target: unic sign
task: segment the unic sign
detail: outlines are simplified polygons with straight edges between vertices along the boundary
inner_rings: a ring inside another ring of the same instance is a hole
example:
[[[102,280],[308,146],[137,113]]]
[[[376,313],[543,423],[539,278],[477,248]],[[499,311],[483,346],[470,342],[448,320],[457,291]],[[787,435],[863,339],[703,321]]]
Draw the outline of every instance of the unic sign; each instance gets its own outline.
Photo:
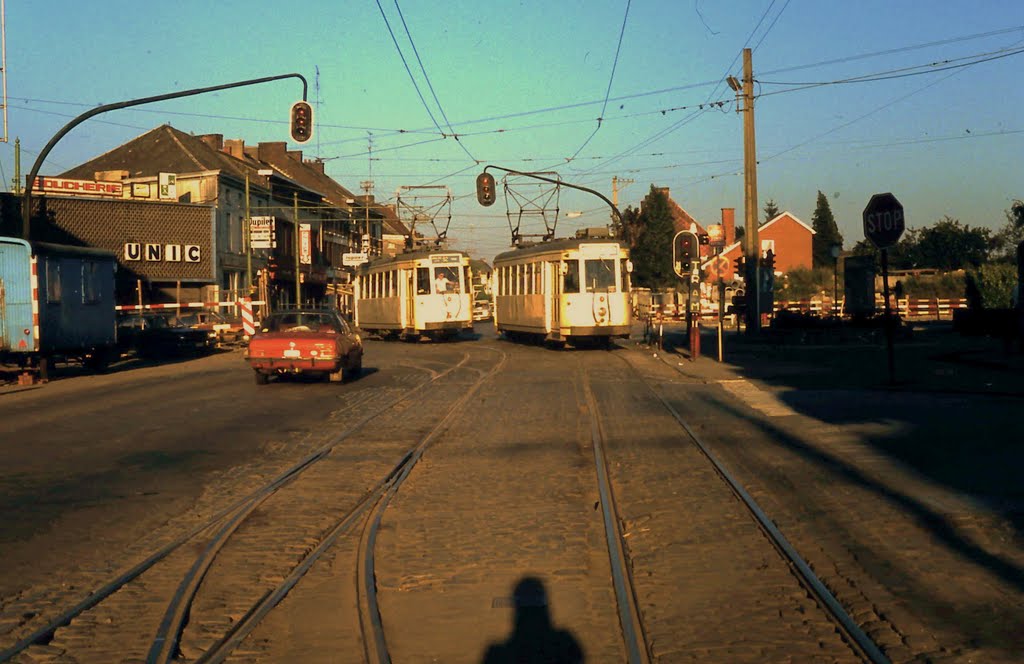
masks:
[[[124,261],[172,262],[180,262],[197,263],[201,261],[201,245],[158,244],[154,243],[124,243]]]

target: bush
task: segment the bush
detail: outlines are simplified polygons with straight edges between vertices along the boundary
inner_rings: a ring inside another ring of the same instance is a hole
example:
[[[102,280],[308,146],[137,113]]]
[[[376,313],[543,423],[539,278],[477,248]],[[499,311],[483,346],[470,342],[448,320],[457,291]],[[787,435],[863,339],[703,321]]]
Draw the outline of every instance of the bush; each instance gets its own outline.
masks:
[[[774,295],[776,301],[784,300],[791,301],[806,299],[820,295],[824,291],[831,296],[833,289],[833,268],[818,268],[814,269],[796,268],[780,277],[776,276]],[[842,274],[839,278],[840,292],[842,288]]]
[[[965,274],[964,289],[969,300],[977,300],[969,303],[972,308],[999,309],[1009,309],[1011,305],[1011,297],[1013,289],[1016,284],[1016,265],[1002,263],[981,265]]]
[[[963,273],[959,272],[950,272],[929,276],[910,276],[902,280],[906,297],[918,299],[924,299],[939,298],[943,299],[963,297],[965,285]]]

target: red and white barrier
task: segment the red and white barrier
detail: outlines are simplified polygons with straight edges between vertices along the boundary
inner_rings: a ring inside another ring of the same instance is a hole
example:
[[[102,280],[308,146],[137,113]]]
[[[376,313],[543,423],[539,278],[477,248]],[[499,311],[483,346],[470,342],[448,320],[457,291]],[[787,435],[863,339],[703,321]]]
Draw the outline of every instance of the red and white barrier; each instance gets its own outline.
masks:
[[[252,308],[252,303],[250,298],[244,298],[240,303],[240,308],[244,334],[251,337],[255,334],[255,327]]]
[[[229,301],[227,302],[198,302],[176,303],[169,303],[138,305],[119,305],[115,306],[115,310],[120,311],[129,311],[174,309],[197,308],[228,307],[240,306],[241,301]],[[251,301],[249,305],[265,305],[266,301]]]

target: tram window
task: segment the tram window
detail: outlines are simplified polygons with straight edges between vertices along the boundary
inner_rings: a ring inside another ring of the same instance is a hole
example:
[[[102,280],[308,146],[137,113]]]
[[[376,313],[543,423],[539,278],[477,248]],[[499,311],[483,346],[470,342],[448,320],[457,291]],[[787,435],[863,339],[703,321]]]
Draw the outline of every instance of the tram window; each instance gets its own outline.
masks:
[[[430,268],[416,268],[417,284],[417,294],[430,294]]]
[[[564,278],[563,293],[580,293],[579,278],[579,262],[575,260],[570,260],[565,263],[566,270],[564,274]]]
[[[620,259],[620,271],[622,282],[622,289],[624,293],[628,293],[631,289],[630,276],[628,266],[628,259]]]
[[[587,292],[614,292],[616,285],[615,273],[617,264],[615,260],[603,259],[589,259],[585,261],[585,279]]]
[[[462,273],[463,279],[463,283],[466,287],[466,291],[472,293],[472,281],[469,265],[463,267]]]

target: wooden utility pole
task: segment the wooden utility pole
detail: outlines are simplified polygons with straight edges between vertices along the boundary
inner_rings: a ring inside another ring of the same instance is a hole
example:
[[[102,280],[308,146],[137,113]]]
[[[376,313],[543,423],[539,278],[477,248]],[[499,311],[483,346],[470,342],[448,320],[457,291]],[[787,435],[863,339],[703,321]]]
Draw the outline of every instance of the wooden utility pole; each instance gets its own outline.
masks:
[[[617,176],[613,176],[612,181],[612,203],[614,207],[618,208],[618,192],[620,184],[624,186],[634,183],[636,180],[620,178]],[[624,228],[619,227],[621,224],[615,224],[615,237],[621,237],[625,230]]]
[[[760,246],[758,230],[757,168],[754,111],[754,96],[752,62],[752,49],[745,48],[743,53],[744,141],[745,220],[745,243],[747,298],[747,331],[759,331],[761,318],[760,287]]]

